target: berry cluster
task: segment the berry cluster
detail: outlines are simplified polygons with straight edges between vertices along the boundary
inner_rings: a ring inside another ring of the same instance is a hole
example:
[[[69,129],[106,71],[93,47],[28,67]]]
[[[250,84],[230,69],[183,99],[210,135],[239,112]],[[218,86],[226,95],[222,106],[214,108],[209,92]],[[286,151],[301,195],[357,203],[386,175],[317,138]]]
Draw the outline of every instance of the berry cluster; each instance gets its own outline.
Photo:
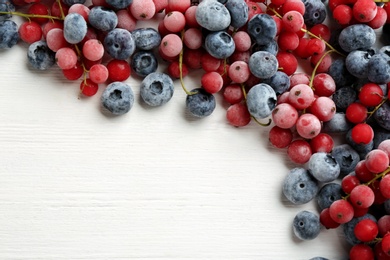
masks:
[[[212,114],[216,106],[215,95],[220,94],[227,105],[226,120],[233,126],[242,127],[254,121],[263,126],[273,124],[269,132],[270,144],[281,149],[286,148],[288,157],[297,167],[290,171],[283,184],[283,195],[294,204],[304,204],[317,197],[320,214],[304,211],[297,214],[293,221],[293,230],[297,237],[304,240],[316,238],[322,227],[335,228],[342,224],[347,241],[351,243],[350,259],[390,259],[390,170],[389,166],[390,146],[390,54],[390,30],[390,5],[367,0],[331,0],[327,3],[317,0],[205,0],[201,1],[181,0],[93,0],[90,6],[83,0],[55,0],[43,3],[37,0],[0,0],[0,49],[11,48],[20,40],[29,44],[27,55],[29,64],[35,69],[44,70],[56,65],[68,80],[80,80],[80,95],[92,96],[98,93],[99,86],[106,84],[101,96],[102,107],[117,116],[129,112],[135,101],[134,93],[126,81],[132,74],[142,79],[140,85],[140,97],[149,106],[161,106],[170,101],[174,93],[174,80],[178,80],[186,94],[186,107],[193,116],[202,118]],[[188,91],[183,80],[191,70],[202,70],[200,86]],[[139,28],[137,21],[159,19],[157,28]],[[385,45],[378,49],[374,47],[377,39],[375,30],[383,30]],[[334,19],[333,29],[323,23],[327,17],[327,4]],[[26,17],[25,21],[19,26],[11,19],[12,15]],[[167,63],[166,71],[158,72],[159,61]],[[334,135],[341,136],[343,143],[335,146]],[[298,64],[305,72],[298,72]],[[19,7],[27,12],[16,11]]]

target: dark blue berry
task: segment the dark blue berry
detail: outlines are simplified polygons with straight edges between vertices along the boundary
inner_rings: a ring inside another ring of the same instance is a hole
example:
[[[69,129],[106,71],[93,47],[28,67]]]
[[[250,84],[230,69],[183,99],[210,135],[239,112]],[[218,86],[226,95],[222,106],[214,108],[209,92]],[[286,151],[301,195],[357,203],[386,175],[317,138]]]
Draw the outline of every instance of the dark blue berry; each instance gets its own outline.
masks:
[[[15,7],[11,1],[9,0],[0,0],[0,11],[3,12],[13,12],[15,11]],[[11,18],[13,16],[10,14],[0,14],[0,20],[3,20]]]
[[[132,88],[127,84],[123,82],[111,82],[105,89],[102,94],[101,99],[102,106],[115,115],[122,115],[130,111],[134,103],[134,94]]]
[[[276,56],[276,55],[278,52],[279,48],[276,40],[272,39],[269,43],[265,45],[261,45],[257,44],[257,43],[252,46],[252,53],[259,51],[265,51],[270,53]]]
[[[87,32],[87,24],[84,18],[80,14],[76,13],[70,13],[65,17],[64,24],[64,30],[63,28],[64,37],[66,41],[72,44],[76,44],[81,42],[84,38]]]
[[[374,44],[376,40],[376,35],[374,30],[369,26],[365,24],[355,24],[347,27],[342,30],[340,34],[338,39],[340,46],[344,51],[349,52],[356,50],[365,50],[371,48]]]
[[[51,67],[55,64],[55,53],[49,49],[45,41],[38,41],[31,44],[28,49],[27,56],[30,65],[36,69],[43,70],[49,69]]]
[[[385,53],[381,52],[379,52],[371,57],[368,63],[368,78],[371,82],[379,84],[385,84],[390,82],[390,56]]]
[[[368,74],[368,63],[371,57],[375,54],[375,50],[371,49],[366,49],[368,50],[357,50],[350,52],[346,58],[345,63],[346,67],[349,72],[349,73],[358,78],[367,78]]]
[[[89,23],[95,28],[102,31],[108,31],[112,30],[117,26],[118,22],[118,18],[116,14],[113,10],[109,9],[99,6],[94,6],[90,11],[88,18]]]
[[[381,142],[385,140],[390,139],[390,130],[387,130],[379,126],[375,126],[374,129],[374,140],[373,138],[374,144],[374,148],[377,148]]]
[[[340,167],[334,157],[327,153],[323,152],[313,153],[309,160],[308,165],[308,169],[312,176],[320,182],[329,182],[333,181],[339,176],[340,172]]]
[[[263,14],[257,14],[252,17],[253,18],[249,20],[247,24],[247,31],[254,41],[256,43],[259,45],[266,45],[270,43],[275,38],[277,31],[276,23],[272,17],[270,15],[261,13]]]
[[[338,59],[334,61],[333,62],[329,68],[328,73],[334,80],[336,84],[336,88],[339,88],[345,86],[352,85],[354,82],[356,78],[347,70],[344,59]]]
[[[128,7],[132,4],[133,0],[106,0],[106,3],[113,7],[113,8],[118,9],[124,9]]]
[[[254,117],[262,119],[267,117],[271,115],[273,109],[275,108],[277,99],[275,92],[269,84],[261,83],[254,86],[248,91],[246,100],[249,113]]]
[[[141,50],[151,50],[159,46],[161,42],[161,36],[157,30],[153,28],[138,28],[131,32],[132,35],[135,42],[136,48],[140,49]]]
[[[165,104],[172,98],[174,91],[174,85],[172,80],[167,74],[158,72],[154,72],[146,76],[141,83],[140,92],[141,97],[148,105],[153,106],[160,106]]]
[[[334,147],[331,153],[331,154],[335,159],[339,165],[340,167],[340,174],[345,175],[350,173],[354,171],[355,167],[360,160],[360,156],[359,155],[350,145],[346,144],[342,144]]]
[[[229,12],[227,8],[221,3],[214,0],[203,0],[198,6],[196,12],[196,19],[198,24],[210,31],[219,31],[224,30],[229,27],[231,21],[231,17]]]
[[[374,114],[374,118],[376,122],[377,122],[379,126],[388,131],[390,131],[390,101],[386,101],[385,103],[380,106]]]
[[[278,70],[278,66],[279,66],[276,56],[268,52],[262,51],[257,51],[250,56],[248,64],[250,70],[253,75],[257,77],[262,79],[266,79],[271,77],[275,75],[275,74]]]
[[[314,25],[322,23],[326,18],[326,7],[324,3],[320,0],[302,0],[305,6],[304,21],[307,26],[310,27],[314,26]]]
[[[67,5],[67,6],[71,6],[75,4],[83,4],[87,1],[85,0],[63,0],[63,3]]]
[[[224,31],[220,31],[216,32],[212,32],[207,35],[205,41],[205,48],[210,55],[218,59],[225,59],[231,56],[235,50],[235,44],[233,39],[230,34]]]
[[[329,208],[330,206],[333,202],[342,198],[342,189],[340,184],[336,183],[328,183],[321,187],[321,188],[318,193],[316,198],[317,200],[317,204],[321,212],[324,208]]]
[[[119,28],[115,28],[108,33],[104,40],[104,46],[110,56],[111,55],[114,59],[125,60],[127,59],[134,53],[135,49],[135,43],[133,38],[130,32],[124,29]]]
[[[155,55],[152,51],[139,51],[135,53],[134,53],[131,60],[131,65],[132,69],[138,76],[143,77],[144,77],[152,73],[157,71],[158,63],[157,59]]]
[[[319,189],[317,180],[304,168],[293,168],[287,175],[284,180],[282,190],[284,195],[288,200],[294,204],[298,204],[298,205],[307,203],[313,199],[316,195]]]
[[[0,21],[0,49],[4,49],[13,47],[19,40],[18,26],[17,25],[14,21],[8,20],[2,20],[4,21]]]
[[[197,88],[192,90],[190,95],[187,95],[186,100],[186,106],[189,112],[193,115],[200,118],[205,117],[211,115],[214,110],[216,106],[216,104],[215,97],[211,94],[207,92],[202,88]]]
[[[357,98],[357,94],[353,87],[347,86],[346,86],[340,88],[336,90],[332,97],[332,99],[334,102],[336,106],[337,111],[341,112],[346,110],[351,103],[355,102]]]
[[[323,128],[322,130],[327,133],[335,133],[339,134],[344,133],[348,133],[346,132],[354,126],[346,119],[345,113],[337,112],[332,118],[331,120],[324,122],[323,123]]]
[[[302,240],[311,240],[315,238],[319,235],[321,226],[320,223],[319,216],[313,213],[314,212],[305,211],[305,210],[300,212],[294,217],[293,224],[293,231],[296,236],[297,237]]]
[[[281,71],[277,71],[273,76],[267,79],[263,79],[262,82],[263,83],[270,85],[274,90],[277,96],[287,91],[290,87],[290,80],[289,76],[285,73]]]
[[[231,23],[230,25],[235,28],[239,28],[243,26],[247,23],[248,19],[248,6],[244,0],[229,0],[226,4],[225,6],[228,10],[230,14],[231,18]]]

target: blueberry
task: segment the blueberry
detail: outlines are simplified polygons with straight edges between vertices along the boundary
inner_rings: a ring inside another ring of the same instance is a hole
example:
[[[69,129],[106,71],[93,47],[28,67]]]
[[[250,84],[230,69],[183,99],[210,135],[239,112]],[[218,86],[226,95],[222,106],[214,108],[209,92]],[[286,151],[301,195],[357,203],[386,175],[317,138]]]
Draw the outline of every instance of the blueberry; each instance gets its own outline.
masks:
[[[277,59],[276,56],[268,52],[264,51],[258,51],[256,52],[251,54],[248,64],[250,70],[253,75],[259,78],[264,79],[274,76],[278,69],[279,64]]]
[[[346,144],[342,144],[334,147],[331,153],[331,154],[335,159],[339,165],[340,167],[340,174],[345,175],[350,173],[354,171],[355,167],[360,160],[360,156],[359,155],[350,145]]]
[[[64,37],[66,41],[72,44],[76,44],[81,42],[84,38],[87,32],[87,24],[84,18],[80,14],[76,13],[71,13],[67,15],[66,16],[64,20],[64,30],[63,28]]]
[[[159,46],[161,42],[161,36],[157,30],[153,28],[138,28],[131,32],[132,35],[134,39],[136,47],[137,48],[141,50],[151,50]]]
[[[67,6],[71,6],[75,4],[83,4],[87,1],[85,0],[63,0],[63,3],[67,5]]]
[[[390,82],[390,55],[389,57],[386,53],[380,52],[371,57],[368,63],[368,79],[372,82],[379,84],[385,84]]]
[[[205,117],[211,115],[214,110],[216,106],[216,104],[215,97],[211,94],[207,92],[202,88],[197,88],[192,90],[190,95],[187,95],[186,100],[186,106],[189,112],[193,115],[200,118]]]
[[[370,59],[375,53],[376,52],[372,49],[367,49],[369,50],[360,51],[362,50],[357,50],[350,52],[346,58],[345,63],[346,67],[349,72],[349,73],[358,78],[366,78],[368,75],[368,63]]]
[[[336,183],[328,183],[321,187],[321,188],[318,193],[316,198],[317,200],[317,204],[319,207],[320,211],[321,211],[326,208],[330,207],[330,206],[333,202],[342,198],[342,189],[340,184]]]
[[[203,0],[198,6],[196,12],[196,19],[199,25],[200,25],[208,30],[213,31],[219,31],[224,30],[229,27],[231,21],[231,17],[229,12],[227,8],[221,3],[214,0]]]
[[[30,65],[36,69],[43,70],[49,69],[51,67],[55,64],[55,53],[49,49],[45,41],[38,41],[31,44],[28,49],[27,56]]]
[[[377,221],[375,217],[373,215],[369,214],[365,214],[365,215],[360,217],[354,218],[350,221],[345,224],[343,224],[343,230],[344,236],[347,242],[351,245],[355,245],[361,243],[361,241],[357,239],[354,233],[354,229],[357,224],[362,220],[366,219],[370,219],[376,222]]]
[[[336,106],[337,111],[341,112],[346,111],[346,110],[350,104],[356,101],[357,97],[358,97],[356,92],[355,89],[349,86],[345,86],[336,90],[332,97],[332,99],[334,102]]]
[[[108,31],[112,30],[117,26],[118,22],[118,18],[116,14],[113,10],[105,8],[101,6],[94,6],[90,11],[88,18],[89,23],[95,28],[102,31]]]
[[[140,93],[141,97],[148,105],[153,106],[160,106],[168,102],[172,98],[174,91],[174,85],[172,79],[166,74],[158,72],[154,72],[146,76],[141,83],[140,89]]]
[[[384,44],[389,45],[390,43],[390,25],[389,23],[385,23],[382,28],[382,33],[380,34],[380,38]]]
[[[254,41],[256,43],[260,45],[266,45],[270,43],[275,37],[277,32],[277,28],[276,23],[272,17],[270,15],[261,13],[263,14],[257,14],[255,15],[248,21],[247,26],[247,31]]]
[[[390,131],[390,101],[386,101],[385,103],[380,106],[374,114],[374,118],[378,125],[384,129]]]
[[[106,88],[103,92],[101,98],[101,102],[104,108],[105,108],[113,114],[116,115],[122,115],[130,111],[134,103],[134,94],[132,88],[127,84],[123,82],[111,82]]]
[[[342,49],[347,52],[350,52],[354,50],[365,50],[371,48],[374,44],[376,40],[376,35],[374,30],[369,26],[365,24],[355,24],[347,27],[342,30],[339,36],[338,41]]]
[[[230,14],[231,18],[231,23],[230,25],[235,28],[239,28],[243,26],[247,23],[248,19],[248,6],[244,0],[229,0],[226,4],[225,6],[228,10]]]
[[[210,55],[218,59],[223,59],[227,58],[231,56],[235,50],[235,44],[233,38],[227,32],[223,31],[219,31],[217,32],[212,32],[207,35],[205,39],[205,48]]]
[[[334,61],[333,62],[329,68],[328,73],[334,80],[336,84],[337,89],[343,86],[351,85],[355,82],[355,78],[347,69],[344,59],[338,59]]]
[[[352,134],[351,136],[352,130],[351,128],[347,133],[346,136],[346,142],[358,153],[361,160],[364,159],[368,152],[370,152],[374,147],[374,142],[373,140],[367,144],[358,144],[352,140]]]
[[[264,83],[261,83],[254,86],[248,91],[247,96],[247,104],[248,110],[253,117],[262,119],[267,117],[271,115],[273,109],[275,108],[277,99],[275,91],[269,85]]]
[[[118,28],[114,28],[116,29],[111,30],[106,36],[104,40],[104,46],[108,53],[110,55],[115,59],[121,60],[125,60],[129,58],[134,52],[135,50],[135,43],[133,38],[130,32],[124,29]]]
[[[390,139],[390,130],[387,130],[379,126],[375,126],[377,127],[374,127],[374,148],[377,148],[379,144],[383,141],[387,139]]]
[[[384,202],[384,206],[386,213],[390,215],[390,199],[388,199]]]
[[[0,11],[5,12],[13,12],[15,11],[15,7],[11,1],[7,0],[0,0]],[[3,20],[11,18],[13,16],[10,14],[0,14],[0,20]]]
[[[324,3],[320,0],[302,0],[305,6],[304,21],[307,26],[310,27],[314,26],[314,25],[322,23],[326,18],[326,7]]]
[[[263,79],[262,82],[263,83],[270,85],[274,90],[277,96],[287,91],[290,87],[290,80],[289,76],[285,73],[281,71],[277,71],[273,76],[267,79]]]
[[[132,4],[133,0],[106,0],[106,3],[113,7],[113,8],[118,9],[123,9],[127,8]]]
[[[329,260],[329,259],[322,257],[314,257],[312,258],[308,259],[310,260]]]
[[[322,130],[327,133],[339,133],[337,134],[345,133],[354,126],[346,119],[345,113],[337,112],[332,118],[331,120],[324,122],[323,121],[323,126]]]
[[[294,217],[293,224],[293,231],[297,238],[301,239],[302,240],[311,240],[315,238],[319,235],[321,226],[320,223],[319,217],[315,214],[311,212],[305,210],[300,212]]]
[[[272,39],[268,44],[264,45],[260,45],[256,43],[252,46],[252,53],[259,51],[265,51],[270,53],[276,56],[276,55],[278,52],[279,48],[276,40]]]
[[[16,23],[10,20],[2,20],[4,21],[0,21],[0,49],[4,49],[13,47],[19,40],[19,38],[18,27]]]
[[[333,158],[330,154],[323,152],[313,153],[309,160],[308,165],[308,169],[314,178],[321,182],[330,182],[334,180],[339,176],[340,172],[340,167],[334,157]]]
[[[157,71],[158,63],[157,59],[154,53],[150,51],[138,51],[132,56],[131,65],[132,69],[138,76],[143,77],[144,77],[152,73]]]
[[[284,195],[288,200],[294,204],[303,204],[307,203],[313,199],[316,195],[319,189],[317,181],[306,169],[302,168],[293,168],[287,175],[284,180],[282,190]]]

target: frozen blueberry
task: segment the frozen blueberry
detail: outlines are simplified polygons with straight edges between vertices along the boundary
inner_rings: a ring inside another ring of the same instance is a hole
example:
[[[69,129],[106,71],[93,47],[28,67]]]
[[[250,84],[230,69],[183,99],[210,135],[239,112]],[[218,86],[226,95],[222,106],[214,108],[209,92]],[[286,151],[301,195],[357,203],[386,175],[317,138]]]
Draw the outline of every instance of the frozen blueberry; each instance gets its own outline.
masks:
[[[336,183],[328,183],[321,187],[321,188],[318,193],[316,198],[317,200],[317,204],[319,207],[320,211],[321,211],[326,208],[330,207],[330,206],[333,202],[342,198],[342,189],[340,184]]]
[[[349,52],[356,50],[364,50],[368,49],[373,46],[376,40],[376,35],[374,30],[369,26],[365,24],[355,24],[347,27],[342,30],[340,34],[338,39],[340,46],[344,51]]]
[[[124,9],[128,7],[132,4],[133,0],[106,0],[106,3],[113,7],[113,8],[118,9]]]
[[[5,12],[13,12],[15,11],[15,7],[11,1],[9,0],[0,0],[0,11]],[[13,16],[10,14],[0,14],[0,20],[3,20],[11,18]]]
[[[384,205],[386,213],[390,215],[390,199],[387,199],[384,203]]]
[[[338,59],[334,61],[333,62],[329,68],[328,73],[334,80],[336,84],[337,89],[343,86],[351,85],[355,81],[355,77],[347,70],[344,59]]]
[[[230,34],[224,31],[220,31],[216,32],[212,32],[207,35],[205,39],[205,48],[210,55],[218,59],[225,59],[231,56],[235,50],[235,44],[233,39]]]
[[[337,111],[340,112],[345,112],[348,107],[351,103],[355,102],[357,98],[357,94],[354,88],[353,88],[349,86],[345,86],[336,90],[332,97],[332,99],[334,102],[336,106]]]
[[[297,238],[301,239],[302,240],[311,240],[315,238],[319,235],[321,226],[320,223],[319,216],[311,212],[305,210],[300,212],[294,217],[293,224],[293,231]]]
[[[198,6],[196,12],[196,19],[199,25],[208,30],[213,31],[219,31],[224,30],[229,27],[231,21],[231,17],[229,12],[227,8],[221,3],[214,0],[203,0]]]
[[[110,55],[115,59],[121,60],[125,60],[127,59],[134,53],[135,49],[135,43],[133,38],[130,32],[127,30],[119,28],[114,28],[116,29],[111,30],[106,36],[104,40],[104,46],[108,53]]]
[[[113,114],[116,115],[122,115],[130,111],[134,103],[134,94],[132,88],[127,84],[123,82],[111,82],[106,88],[103,92],[101,98],[101,102],[104,108],[105,108]]]
[[[158,63],[157,59],[155,55],[152,51],[138,51],[132,56],[131,65],[132,69],[138,76],[143,77],[144,77],[152,73],[157,71]]]
[[[264,51],[257,51],[250,56],[248,64],[250,70],[253,75],[259,78],[264,79],[272,77],[277,72],[279,64],[277,59],[276,56],[268,52]]]
[[[365,214],[365,215],[360,217],[354,218],[350,221],[345,224],[343,224],[343,230],[344,236],[347,242],[351,245],[355,245],[360,243],[362,242],[358,239],[356,237],[354,233],[354,229],[357,224],[362,220],[366,219],[370,219],[376,222],[377,221],[375,217],[373,215],[369,214]]]
[[[340,172],[340,167],[334,157],[333,158],[330,154],[323,152],[313,153],[309,160],[308,165],[308,169],[312,176],[320,182],[330,182],[334,180],[339,176]]]
[[[384,129],[390,131],[390,101],[386,101],[382,106],[380,106],[374,114],[374,118],[378,125]]]
[[[344,133],[348,133],[346,132],[354,126],[346,119],[346,117],[344,113],[337,112],[332,118],[331,120],[324,122],[323,123],[323,128],[322,130],[327,133],[337,133],[339,134]]]
[[[390,139],[390,130],[387,130],[379,126],[375,126],[377,127],[374,127],[374,148],[377,148],[381,142],[387,139]]]
[[[277,99],[275,91],[269,85],[264,83],[261,83],[254,86],[248,91],[247,96],[247,104],[248,110],[253,117],[262,119],[267,117],[271,115],[273,109],[275,108]]]
[[[266,45],[270,43],[275,37],[277,32],[277,28],[276,23],[272,17],[270,15],[261,13],[263,14],[257,14],[255,15],[248,21],[247,26],[247,31],[254,41],[256,43],[260,45]]]
[[[72,44],[76,44],[81,42],[84,38],[87,32],[87,24],[84,18],[80,14],[76,13],[71,13],[67,15],[66,16],[64,20],[64,30],[63,28],[64,37],[66,41]]]
[[[161,36],[157,30],[153,28],[138,28],[131,32],[132,35],[135,42],[136,48],[140,49],[141,50],[151,50],[159,46],[161,42]]]
[[[285,197],[291,202],[298,205],[307,203],[313,199],[316,195],[319,189],[317,180],[313,178],[313,176],[306,169],[302,168],[293,168],[287,175],[284,180],[282,190]]]
[[[331,153],[331,154],[335,159],[339,165],[340,167],[340,174],[345,175],[350,173],[354,171],[355,167],[360,160],[360,156],[359,155],[350,145],[346,144],[342,144],[334,147]]]
[[[330,260],[328,258],[320,257],[314,257],[310,259],[308,260]]]
[[[169,101],[172,97],[174,92],[174,85],[172,79],[166,74],[158,72],[154,72],[146,76],[141,83],[140,89],[140,93],[141,97],[148,105],[153,106],[159,106],[163,105]]]
[[[88,18],[89,23],[95,28],[102,31],[108,31],[112,30],[117,26],[118,22],[118,18],[116,14],[113,10],[100,6],[96,6],[92,8],[91,9]]]
[[[379,84],[385,84],[390,82],[390,55],[389,57],[386,53],[380,52],[371,57],[368,63],[368,79],[372,82]]]
[[[187,95],[186,100],[186,106],[189,112],[193,115],[200,118],[205,117],[211,115],[214,110],[216,106],[216,104],[215,97],[211,94],[207,92],[202,88],[197,88],[192,90],[190,95]]]
[[[32,43],[29,47],[27,53],[27,57],[30,65],[36,69],[43,70],[45,70],[51,67],[55,64],[55,53],[49,49],[45,41],[39,41]]]
[[[229,0],[226,4],[225,6],[228,10],[230,14],[231,18],[231,23],[230,25],[235,28],[239,28],[243,26],[247,23],[248,19],[248,6],[244,0]]]
[[[17,25],[14,21],[8,20],[2,20],[4,21],[0,21],[0,49],[4,49],[13,47],[19,40],[18,26]]]
[[[274,90],[277,96],[283,93],[289,89],[290,87],[290,80],[289,76],[285,73],[281,71],[277,71],[273,76],[267,79],[263,79],[262,82],[263,83],[270,85]]]
[[[310,27],[314,26],[314,25],[322,23],[326,18],[326,7],[324,3],[320,0],[302,0],[305,6],[304,21],[307,26]]]
[[[276,56],[276,53],[277,55],[279,49],[276,40],[272,39],[268,44],[264,45],[260,45],[256,43],[252,46],[252,53],[259,51],[265,51],[270,53]]]
[[[349,72],[349,73],[358,78],[366,78],[368,75],[368,63],[371,57],[375,54],[375,50],[371,49],[367,49],[369,50],[357,50],[350,52],[346,58],[345,63],[346,67]]]

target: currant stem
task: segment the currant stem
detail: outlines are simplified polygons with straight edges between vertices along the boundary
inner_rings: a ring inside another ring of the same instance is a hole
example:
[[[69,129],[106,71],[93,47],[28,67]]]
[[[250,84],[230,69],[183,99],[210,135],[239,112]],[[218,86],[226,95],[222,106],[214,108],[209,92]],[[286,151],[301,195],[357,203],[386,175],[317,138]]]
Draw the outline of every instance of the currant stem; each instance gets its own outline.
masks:
[[[367,119],[366,120],[366,121],[370,119],[377,110],[388,100],[386,97],[384,97],[380,104],[376,106],[373,110],[367,113],[368,115]]]
[[[314,91],[313,84],[314,78],[318,68],[321,62],[322,62],[326,55],[330,54],[331,53],[335,51],[332,49],[328,51],[323,54],[320,59],[315,66],[312,72],[312,73],[309,84],[310,88],[312,88]]]
[[[187,95],[191,95],[195,94],[195,93],[188,91],[186,87],[185,86],[183,78],[183,72],[182,68],[183,62],[184,46],[180,52],[179,57],[179,69],[180,81],[182,88],[185,92]],[[181,38],[183,42],[184,34],[184,29],[181,33]]]
[[[63,18],[61,17],[52,16],[48,15],[28,14],[27,14],[19,12],[4,11],[0,11],[0,14],[6,14],[18,16],[23,17],[28,19],[33,18],[45,18],[53,20],[63,20]]]
[[[63,20],[65,17],[65,15],[62,7],[61,0],[56,0],[59,6],[61,17]]]

